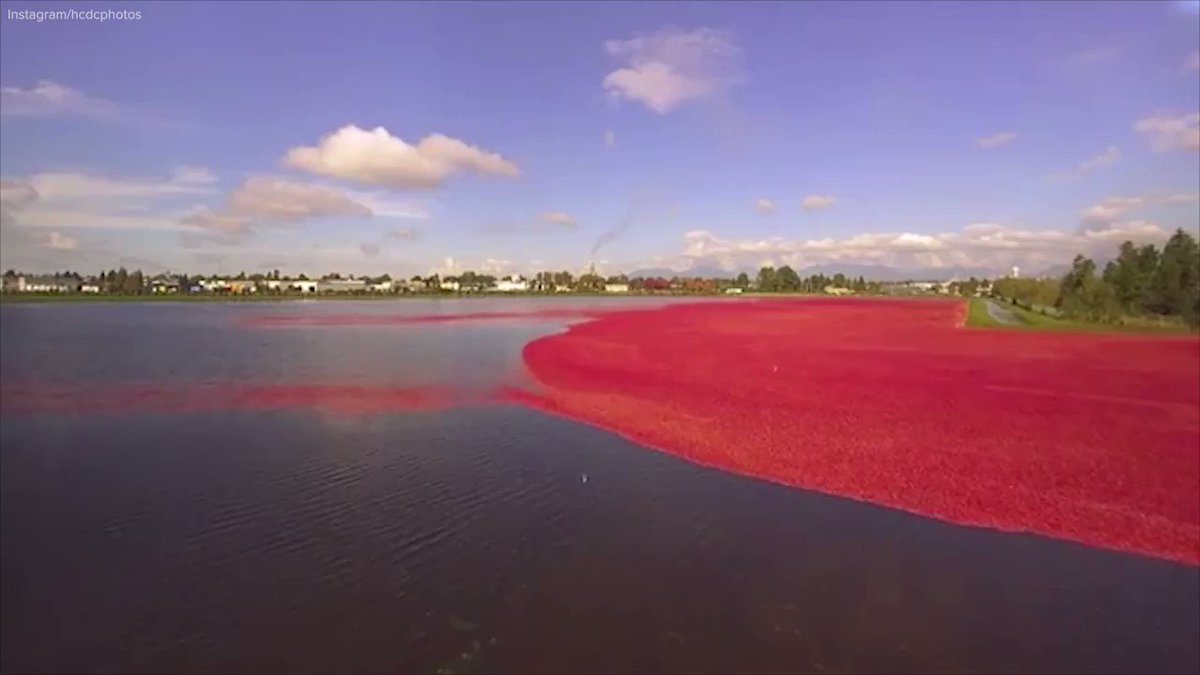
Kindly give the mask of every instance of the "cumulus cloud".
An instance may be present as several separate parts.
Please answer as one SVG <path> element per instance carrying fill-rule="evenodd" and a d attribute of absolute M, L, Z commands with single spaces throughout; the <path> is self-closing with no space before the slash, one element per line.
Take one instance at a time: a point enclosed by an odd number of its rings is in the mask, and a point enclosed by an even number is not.
<path fill-rule="evenodd" d="M 520 175 L 520 170 L 515 164 L 501 156 L 441 134 L 432 134 L 412 145 L 392 135 L 383 127 L 366 130 L 353 125 L 348 125 L 322 138 L 317 146 L 303 146 L 290 149 L 282 160 L 287 166 L 316 174 L 371 184 L 400 188 L 434 188 L 442 186 L 451 176 L 465 172 L 491 176 L 512 177 Z"/>
<path fill-rule="evenodd" d="M 1010 131 L 1004 131 L 977 138 L 974 141 L 976 145 L 982 148 L 989 149 L 1001 146 L 1013 141 L 1018 137 L 1017 133 Z"/>
<path fill-rule="evenodd" d="M 608 40 L 603 44 L 607 53 L 623 62 L 624 66 L 607 74 L 603 81 L 603 87 L 612 100 L 637 101 L 656 113 L 665 114 L 688 102 L 719 96 L 741 81 L 739 51 L 729 34 L 707 28 L 686 31 L 676 28 L 665 28 L 653 34 L 639 34 L 627 40 Z"/>
<path fill-rule="evenodd" d="M 776 206 L 772 200 L 764 198 L 760 198 L 755 201 L 754 207 L 756 211 L 762 214 L 770 214 L 775 212 Z"/>
<path fill-rule="evenodd" d="M 1116 220 L 1126 215 L 1130 210 L 1143 205 L 1147 201 L 1142 197 L 1110 197 L 1081 211 L 1081 221 L 1086 224 L 1091 223 L 1108 223 Z"/>
<path fill-rule="evenodd" d="M 399 228 L 395 228 L 387 232 L 387 236 L 392 239 L 408 241 L 417 241 L 423 236 L 421 231 L 412 227 L 403 227 Z"/>
<path fill-rule="evenodd" d="M 371 216 L 371 210 L 335 189 L 268 177 L 251 177 L 229 195 L 228 212 L 257 219 L 287 222 L 323 216 L 345 215 L 352 216 Z"/>
<path fill-rule="evenodd" d="M 540 222 L 567 227 L 574 227 L 577 223 L 576 219 L 568 213 L 560 211 L 543 212 L 540 216 Z"/>
<path fill-rule="evenodd" d="M 386 218 L 419 219 L 428 219 L 430 214 L 426 207 L 419 203 L 391 194 L 386 191 L 376 191 L 340 189 L 345 195 L 369 208 L 375 216 Z"/>
<path fill-rule="evenodd" d="M 38 193 L 30 182 L 18 180 L 0 179 L 0 225 L 10 225 L 16 222 L 16 213 L 34 202 L 38 197 Z"/>
<path fill-rule="evenodd" d="M 0 199 L 0 220 L 6 225 L 53 228 L 160 229 L 176 229 L 179 214 L 175 212 L 179 201 L 214 194 L 216 177 L 206 169 L 198 167 L 179 167 L 168 178 L 119 177 L 71 172 L 51 172 L 35 174 L 27 177 L 3 179 L 3 195 Z"/>
<path fill-rule="evenodd" d="M 1050 175 L 1051 180 L 1064 180 L 1079 177 L 1100 168 L 1114 164 L 1120 159 L 1121 155 L 1118 146 L 1110 145 L 1098 154 L 1077 164 L 1073 169 Z"/>
<path fill-rule="evenodd" d="M 484 274 L 489 274 L 499 276 L 503 276 L 509 274 L 513 266 L 513 262 L 507 259 L 486 258 L 479 265 L 478 271 Z"/>
<path fill-rule="evenodd" d="M 1155 151 L 1160 152 L 1175 150 L 1182 150 L 1194 152 L 1200 151 L 1200 112 L 1190 114 L 1176 115 L 1161 113 L 1138 120 L 1134 125 L 1134 130 L 1146 136 Z"/>
<path fill-rule="evenodd" d="M 615 133 L 611 130 L 606 130 L 604 134 L 604 143 L 606 147 L 611 148 L 615 146 L 616 141 L 616 137 Z"/>
<path fill-rule="evenodd" d="M 74 238 L 56 231 L 52 231 L 45 233 L 40 233 L 36 236 L 36 240 L 41 247 L 57 251 L 73 251 L 77 249 L 78 244 L 78 240 Z"/>
<path fill-rule="evenodd" d="M 812 194 L 805 197 L 802 202 L 802 208 L 806 211 L 814 211 L 824 209 L 833 205 L 836 201 L 833 195 L 826 195 Z"/>
<path fill-rule="evenodd" d="M 1124 218 L 1131 213 L 1146 208 L 1193 203 L 1200 200 L 1200 195 L 1196 194 L 1176 193 L 1158 193 L 1138 196 L 1120 196 L 1107 198 L 1084 209 L 1081 213 L 1081 224 L 1084 228 L 1093 229 L 1099 225 L 1105 225 Z"/>
<path fill-rule="evenodd" d="M 95 118 L 114 118 L 118 112 L 117 106 L 110 101 L 90 96 L 71 88 L 49 80 L 38 80 L 30 89 L 12 86 L 0 87 L 0 114 L 18 116 L 76 115 Z"/>
<path fill-rule="evenodd" d="M 373 215 L 371 210 L 338 190 L 320 185 L 311 185 L 272 177 L 258 176 L 249 178 L 230 194 L 225 205 L 219 209 L 201 209 L 181 219 L 183 225 L 228 234 L 246 233 L 254 226 L 260 224 L 284 224 L 326 216 L 345 216 L 364 217 Z"/>
<path fill-rule="evenodd" d="M 1076 253 L 1107 255 L 1118 242 L 1129 239 L 1139 242 L 1160 242 L 1170 236 L 1169 230 L 1152 222 L 1137 220 L 1108 223 L 1095 229 L 1073 231 L 1020 229 L 993 223 L 971 224 L 958 231 L 932 234 L 912 233 L 865 233 L 843 238 L 789 239 L 778 237 L 763 239 L 739 239 L 725 238 L 706 230 L 685 233 L 680 258 L 683 265 L 716 264 L 728 269 L 750 265 L 759 265 L 768 260 L 777 265 L 785 264 L 800 268 L 821 264 L 876 265 L 903 268 L 924 268 L 931 269 L 961 267 L 1002 270 L 1018 265 L 1033 269 L 1069 261 Z"/>
<path fill-rule="evenodd" d="M 157 128 L 185 129 L 188 125 L 114 103 L 103 98 L 92 96 L 71 87 L 49 80 L 38 80 L 32 87 L 0 86 L 0 115 L 12 117 L 79 117 L 106 122 Z"/>
<path fill-rule="evenodd" d="M 430 274 L 436 274 L 443 277 L 457 275 L 465 270 L 453 257 L 445 257 L 439 266 L 435 267 L 430 270 Z"/>

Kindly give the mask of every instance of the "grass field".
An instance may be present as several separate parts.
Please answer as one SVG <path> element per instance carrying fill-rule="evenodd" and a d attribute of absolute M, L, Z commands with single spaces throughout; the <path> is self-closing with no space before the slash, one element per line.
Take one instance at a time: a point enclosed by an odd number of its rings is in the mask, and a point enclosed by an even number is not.
<path fill-rule="evenodd" d="M 1185 334 L 1197 332 L 1178 321 L 1128 318 L 1124 323 L 1105 323 L 1080 321 L 1058 318 L 999 300 L 995 302 L 1013 314 L 1018 320 L 1020 324 L 1006 324 L 996 321 L 987 310 L 985 298 L 970 298 L 966 325 L 971 327 L 994 328 L 1009 330 L 1037 330 L 1060 331 L 1136 333 L 1147 334 Z"/>

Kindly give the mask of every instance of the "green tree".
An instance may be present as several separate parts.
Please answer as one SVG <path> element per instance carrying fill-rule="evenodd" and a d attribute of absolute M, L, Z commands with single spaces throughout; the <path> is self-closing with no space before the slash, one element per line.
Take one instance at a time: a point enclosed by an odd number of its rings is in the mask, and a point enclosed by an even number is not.
<path fill-rule="evenodd" d="M 1182 317 L 1191 326 L 1200 323 L 1200 248 L 1192 236 L 1180 227 L 1164 245 L 1156 272 L 1151 283 L 1153 302 L 1160 313 Z"/>
<path fill-rule="evenodd" d="M 1091 259 L 1078 254 L 1072 264 L 1071 270 L 1064 275 L 1060 289 L 1060 294 L 1056 305 L 1065 316 L 1099 321 L 1112 319 L 1120 314 L 1118 298 L 1112 286 L 1096 276 L 1096 265 Z"/>
<path fill-rule="evenodd" d="M 764 266 L 759 270 L 756 281 L 756 287 L 758 291 L 765 292 L 773 292 L 778 290 L 777 281 L 777 276 L 775 268 L 771 266 Z"/>
<path fill-rule="evenodd" d="M 777 290 L 787 292 L 795 292 L 801 290 L 801 280 L 798 274 L 789 266 L 785 265 L 777 270 L 775 282 Z"/>
<path fill-rule="evenodd" d="M 743 271 L 738 274 L 735 281 L 735 285 L 739 288 L 745 289 L 750 285 L 750 281 L 748 275 Z"/>

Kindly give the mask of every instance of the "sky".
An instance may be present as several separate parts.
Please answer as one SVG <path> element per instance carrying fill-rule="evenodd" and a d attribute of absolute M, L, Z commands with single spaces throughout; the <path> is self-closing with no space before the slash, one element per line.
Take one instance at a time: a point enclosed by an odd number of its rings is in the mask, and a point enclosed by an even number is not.
<path fill-rule="evenodd" d="M 0 267 L 34 271 L 133 268 L 211 273 L 266 271 L 403 275 L 479 271 L 502 274 L 555 270 L 737 270 L 772 265 L 919 270 L 932 278 L 969 270 L 1054 270 L 1079 252 L 1103 258 L 1125 240 L 1162 243 L 1174 229 L 1200 230 L 1200 2 L 489 3 L 0 3 Z M 66 19 L 43 13 L 75 9 Z"/>

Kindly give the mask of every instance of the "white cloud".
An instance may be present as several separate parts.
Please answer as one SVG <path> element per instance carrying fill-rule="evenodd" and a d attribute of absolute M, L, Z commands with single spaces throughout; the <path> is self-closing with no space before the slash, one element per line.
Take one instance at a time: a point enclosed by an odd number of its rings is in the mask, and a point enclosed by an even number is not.
<path fill-rule="evenodd" d="M 56 231 L 52 231 L 44 233 L 40 233 L 36 236 L 36 240 L 41 247 L 58 251 L 73 251 L 77 249 L 78 243 L 77 239 L 63 234 Z"/>
<path fill-rule="evenodd" d="M 1121 156 L 1118 146 L 1110 145 L 1098 154 L 1077 164 L 1073 169 L 1050 175 L 1051 180 L 1063 180 L 1076 178 L 1102 167 L 1111 165 L 1117 162 Z"/>
<path fill-rule="evenodd" d="M 386 233 L 389 238 L 408 241 L 417 241 L 423 236 L 421 231 L 412 227 L 394 228 Z"/>
<path fill-rule="evenodd" d="M 878 265 L 904 269 L 961 267 L 1002 270 L 1017 264 L 1032 269 L 1068 262 L 1077 252 L 1092 255 L 1109 255 L 1116 244 L 1126 239 L 1142 242 L 1160 242 L 1170 236 L 1168 229 L 1147 221 L 1137 220 L 1108 223 L 1095 229 L 1074 231 L 1020 229 L 993 223 L 971 224 L 958 231 L 932 234 L 910 233 L 865 233 L 842 238 L 805 239 L 727 239 L 705 230 L 685 233 L 679 261 L 685 267 L 701 264 L 716 264 L 728 269 L 749 265 L 760 265 L 765 260 L 800 268 L 821 264 Z"/>
<path fill-rule="evenodd" d="M 545 223 L 569 227 L 574 227 L 577 223 L 576 219 L 568 213 L 559 211 L 551 211 L 540 214 L 540 220 Z"/>
<path fill-rule="evenodd" d="M 1200 151 L 1200 112 L 1175 116 L 1162 113 L 1136 121 L 1134 130 L 1146 136 L 1149 140 L 1153 149 L 1158 152 L 1164 152 L 1172 150 Z"/>
<path fill-rule="evenodd" d="M 1110 197 L 1081 211 L 1081 220 L 1085 223 L 1108 223 L 1116 220 L 1126 215 L 1129 211 L 1146 203 L 1145 197 Z"/>
<path fill-rule="evenodd" d="M 12 117 L 79 117 L 111 123 L 116 123 L 143 128 L 186 129 L 188 125 L 115 103 L 109 100 L 89 95 L 65 85 L 49 80 L 39 80 L 32 87 L 0 86 L 0 115 Z"/>
<path fill-rule="evenodd" d="M 609 40 L 604 43 L 605 50 L 612 56 L 621 60 L 626 65 L 604 76 L 603 87 L 613 100 L 627 100 L 639 102 L 656 113 L 665 114 L 688 102 L 721 95 L 740 82 L 739 51 L 728 34 L 707 28 L 685 31 L 675 28 L 665 28 L 653 34 L 640 34 L 627 40 Z"/>
<path fill-rule="evenodd" d="M 1187 204 L 1200 201 L 1200 195 L 1196 194 L 1176 193 L 1155 193 L 1140 196 L 1120 197 L 1110 197 L 1084 209 L 1081 213 L 1081 224 L 1086 228 L 1092 228 L 1097 225 L 1108 224 L 1121 219 L 1133 212 L 1141 209 L 1159 206 Z"/>
<path fill-rule="evenodd" d="M 1010 131 L 1004 131 L 977 138 L 974 141 L 977 146 L 987 149 L 998 147 L 1014 141 L 1017 137 L 1017 133 Z"/>
<path fill-rule="evenodd" d="M 119 177 L 68 172 L 50 172 L 3 180 L 3 194 L 0 200 L 0 220 L 6 225 L 53 228 L 155 229 L 176 229 L 181 212 L 177 201 L 213 194 L 215 177 L 208 170 L 197 167 L 180 167 L 169 178 Z"/>
<path fill-rule="evenodd" d="M 606 147 L 611 148 L 615 146 L 616 141 L 616 137 L 615 133 L 611 130 L 606 130 L 604 134 L 604 143 Z"/>
<path fill-rule="evenodd" d="M 330 216 L 347 216 L 364 217 L 373 215 L 369 208 L 337 190 L 324 186 L 306 184 L 272 177 L 256 176 L 246 180 L 230 194 L 225 205 L 219 209 L 201 209 L 179 220 L 182 225 L 229 234 L 246 234 L 257 224 L 285 224 L 307 219 Z"/>
<path fill-rule="evenodd" d="M 34 202 L 38 197 L 37 191 L 28 181 L 0 179 L 0 225 L 9 225 L 15 223 L 16 213 Z"/>
<path fill-rule="evenodd" d="M 261 220 L 288 222 L 316 217 L 341 215 L 356 216 L 370 216 L 373 212 L 369 208 L 337 190 L 323 186 L 311 185 L 280 179 L 260 176 L 249 178 L 229 195 L 228 212 Z"/>
<path fill-rule="evenodd" d="M 459 265 L 453 257 L 445 257 L 440 266 L 431 269 L 429 274 L 436 274 L 440 276 L 454 276 L 465 270 Z"/>
<path fill-rule="evenodd" d="M 317 174 L 372 184 L 401 188 L 439 188 L 451 176 L 463 172 L 508 177 L 520 176 L 519 167 L 503 157 L 441 134 L 433 134 L 412 145 L 392 135 L 382 126 L 368 131 L 351 124 L 323 137 L 317 146 L 291 148 L 283 160 L 288 166 Z"/>
<path fill-rule="evenodd" d="M 513 265 L 512 261 L 506 259 L 486 258 L 479 266 L 478 270 L 480 273 L 501 276 L 509 274 Z"/>
<path fill-rule="evenodd" d="M 776 205 L 771 199 L 761 198 L 756 200 L 754 206 L 756 211 L 762 214 L 769 214 L 774 213 L 776 209 Z"/>
<path fill-rule="evenodd" d="M 376 217 L 414 219 L 428 219 L 430 215 L 429 211 L 422 205 L 406 199 L 401 198 L 384 191 L 369 191 L 346 189 L 340 189 L 345 195 L 369 208 Z"/>
<path fill-rule="evenodd" d="M 813 194 L 805 197 L 802 202 L 802 208 L 806 211 L 812 211 L 824 209 L 833 205 L 836 200 L 832 195 L 825 195 Z"/>
<path fill-rule="evenodd" d="M 177 183 L 187 185 L 207 185 L 216 183 L 218 179 L 215 173 L 205 167 L 193 166 L 181 166 L 176 168 L 173 174 L 173 180 Z"/>
<path fill-rule="evenodd" d="M 215 190 L 209 181 L 197 181 L 198 171 L 207 171 L 193 167 L 186 167 L 178 170 L 167 179 L 119 177 L 110 177 L 101 175 L 64 172 L 41 173 L 30 176 L 27 180 L 37 192 L 40 202 L 67 202 L 122 201 L 129 205 L 143 205 L 153 199 L 175 196 L 212 194 Z"/>
<path fill-rule="evenodd" d="M 49 80 L 39 80 L 33 87 L 26 89 L 18 87 L 0 87 L 0 113 L 5 115 L 24 116 L 76 115 L 101 119 L 117 117 L 118 109 L 114 103 L 104 99 L 89 96 L 79 91 Z"/>
<path fill-rule="evenodd" d="M 1101 167 L 1111 165 L 1120 159 L 1120 152 L 1118 147 L 1110 145 L 1105 148 L 1101 153 L 1083 162 L 1077 167 L 1080 172 L 1088 172 Z"/>

